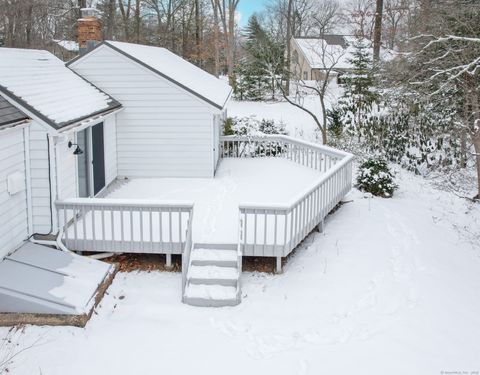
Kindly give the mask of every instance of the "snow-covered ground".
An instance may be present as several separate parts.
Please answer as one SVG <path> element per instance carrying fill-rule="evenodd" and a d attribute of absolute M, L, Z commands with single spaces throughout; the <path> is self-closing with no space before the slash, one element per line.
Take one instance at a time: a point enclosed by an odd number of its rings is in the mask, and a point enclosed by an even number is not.
<path fill-rule="evenodd" d="M 400 189 L 393 199 L 366 199 L 357 190 L 351 193 L 342 207 L 328 218 L 325 234 L 312 234 L 289 260 L 282 275 L 243 273 L 243 301 L 238 307 L 217 309 L 191 307 L 180 303 L 181 274 L 160 272 L 119 274 L 85 329 L 66 327 L 27 327 L 14 335 L 13 342 L 19 344 L 16 350 L 36 344 L 17 356 L 10 368 L 10 374 L 76 375 L 93 374 L 246 374 L 393 374 L 425 375 L 467 370 L 468 375 L 480 370 L 480 248 L 478 237 L 480 225 L 480 206 L 434 188 L 427 181 L 400 170 L 398 181 Z M 7 328 L 0 328 L 0 336 L 7 333 Z"/>
<path fill-rule="evenodd" d="M 318 127 L 312 117 L 306 112 L 294 106 L 283 100 L 267 102 L 263 101 L 249 102 L 251 101 L 239 101 L 231 100 L 228 106 L 228 117 L 240 117 L 255 116 L 258 120 L 267 119 L 271 119 L 284 123 L 290 136 L 304 139 L 310 141 L 318 141 L 321 137 Z M 314 113 L 321 122 L 322 117 L 322 113 L 318 95 L 307 95 L 300 99 L 298 103 Z M 326 96 L 326 102 L 327 108 L 331 108 L 331 103 L 336 103 L 338 99 L 342 94 L 342 90 L 337 84 L 335 80 L 331 80 Z"/>
<path fill-rule="evenodd" d="M 133 179 L 109 194 L 106 198 L 144 199 L 166 201 L 194 201 L 193 232 L 193 238 L 196 243 L 237 243 L 238 237 L 239 203 L 256 203 L 262 205 L 287 204 L 318 181 L 321 176 L 320 172 L 300 165 L 289 160 L 278 158 L 225 158 L 220 161 L 215 178 L 172 178 L 150 179 Z"/>

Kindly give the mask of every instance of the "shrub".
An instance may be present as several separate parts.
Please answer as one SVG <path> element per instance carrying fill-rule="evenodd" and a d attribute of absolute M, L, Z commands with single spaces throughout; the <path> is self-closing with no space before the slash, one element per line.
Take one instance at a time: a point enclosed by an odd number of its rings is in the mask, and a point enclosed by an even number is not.
<path fill-rule="evenodd" d="M 281 134 L 285 135 L 288 134 L 285 128 L 285 124 L 283 122 L 279 122 L 269 119 L 258 120 L 253 116 L 246 117 L 239 117 L 227 118 L 224 123 L 223 135 L 255 136 L 261 136 L 267 134 Z"/>
<path fill-rule="evenodd" d="M 394 182 L 394 175 L 390 170 L 386 161 L 382 159 L 371 159 L 366 160 L 360 165 L 357 180 L 357 186 L 360 190 L 371 193 L 373 195 L 387 198 L 392 196 L 397 187 L 397 186 Z"/>

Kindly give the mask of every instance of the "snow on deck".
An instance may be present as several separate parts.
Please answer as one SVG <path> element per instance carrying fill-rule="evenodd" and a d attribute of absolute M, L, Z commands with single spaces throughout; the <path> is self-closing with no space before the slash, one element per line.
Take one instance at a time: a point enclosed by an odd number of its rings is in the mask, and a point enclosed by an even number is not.
<path fill-rule="evenodd" d="M 106 198 L 170 200 L 179 201 L 183 200 L 194 201 L 193 241 L 197 243 L 238 243 L 239 203 L 258 203 L 263 205 L 288 203 L 301 192 L 305 190 L 321 177 L 319 172 L 287 160 L 278 158 L 232 159 L 221 159 L 215 178 L 170 178 L 148 179 L 133 179 L 112 192 Z"/>

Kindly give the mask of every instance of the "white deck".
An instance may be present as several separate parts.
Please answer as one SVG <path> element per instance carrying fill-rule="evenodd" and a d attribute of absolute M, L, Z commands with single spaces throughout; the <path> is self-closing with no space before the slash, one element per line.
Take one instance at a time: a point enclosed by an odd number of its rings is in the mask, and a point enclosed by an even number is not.
<path fill-rule="evenodd" d="M 142 199 L 169 201 L 181 201 L 185 200 L 194 202 L 193 239 L 195 243 L 238 243 L 238 237 L 239 203 L 258 203 L 263 205 L 276 204 L 283 204 L 289 202 L 309 186 L 319 179 L 320 172 L 285 159 L 275 158 L 258 158 L 250 159 L 228 158 L 221 160 L 215 178 L 211 179 L 203 178 L 171 178 L 149 179 L 132 179 L 112 191 L 105 198 Z"/>

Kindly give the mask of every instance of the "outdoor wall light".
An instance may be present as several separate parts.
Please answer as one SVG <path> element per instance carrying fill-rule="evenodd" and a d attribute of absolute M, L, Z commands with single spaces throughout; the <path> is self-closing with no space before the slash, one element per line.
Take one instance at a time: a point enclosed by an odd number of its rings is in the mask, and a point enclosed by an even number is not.
<path fill-rule="evenodd" d="M 82 149 L 80 148 L 78 144 L 72 143 L 70 140 L 68 143 L 68 148 L 70 148 L 74 146 L 76 146 L 75 150 L 73 151 L 73 155 L 80 155 L 84 153 Z"/>

